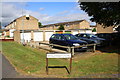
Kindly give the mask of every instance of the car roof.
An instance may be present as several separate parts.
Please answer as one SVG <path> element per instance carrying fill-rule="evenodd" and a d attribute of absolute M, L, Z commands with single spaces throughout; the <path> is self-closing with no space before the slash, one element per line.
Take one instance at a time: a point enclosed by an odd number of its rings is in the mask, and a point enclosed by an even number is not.
<path fill-rule="evenodd" d="M 52 34 L 55 35 L 73 35 L 71 34 Z"/>
<path fill-rule="evenodd" d="M 89 33 L 77 33 L 80 34 L 91 34 Z"/>

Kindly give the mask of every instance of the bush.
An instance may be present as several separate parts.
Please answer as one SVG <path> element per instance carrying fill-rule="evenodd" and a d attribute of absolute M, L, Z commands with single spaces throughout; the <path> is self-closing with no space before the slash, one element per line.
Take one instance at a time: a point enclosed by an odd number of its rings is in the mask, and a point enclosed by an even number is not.
<path fill-rule="evenodd" d="M 65 30 L 65 29 L 63 25 L 59 25 L 61 26 L 57 29 L 60 30 Z"/>
<path fill-rule="evenodd" d="M 9 34 L 8 36 L 4 36 L 10 38 Z"/>
<path fill-rule="evenodd" d="M 92 31 L 92 32 L 96 32 L 96 28 L 95 27 Z"/>

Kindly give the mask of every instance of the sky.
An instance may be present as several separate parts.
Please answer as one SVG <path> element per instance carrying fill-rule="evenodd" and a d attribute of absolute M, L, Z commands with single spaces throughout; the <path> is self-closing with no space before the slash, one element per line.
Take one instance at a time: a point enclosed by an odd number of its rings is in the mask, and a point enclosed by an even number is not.
<path fill-rule="evenodd" d="M 91 25 L 95 25 L 95 23 L 90 21 L 90 17 L 82 10 L 80 8 L 77 2 L 3 2 L 2 5 L 2 11 L 1 15 L 2 26 L 4 26 L 8 24 L 15 19 L 22 16 L 23 15 L 29 14 L 30 15 L 38 19 L 42 24 L 43 25 L 57 23 L 62 22 L 73 21 L 78 20 L 82 20 L 84 19 L 88 21 Z"/>

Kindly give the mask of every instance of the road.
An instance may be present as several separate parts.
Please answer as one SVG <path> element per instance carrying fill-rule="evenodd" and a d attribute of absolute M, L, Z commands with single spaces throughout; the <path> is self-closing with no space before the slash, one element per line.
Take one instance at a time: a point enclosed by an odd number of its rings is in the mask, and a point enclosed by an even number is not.
<path fill-rule="evenodd" d="M 0 53 L 0 55 L 2 55 L 2 78 L 34 78 L 31 76 L 27 76 L 19 74 L 15 69 L 5 57 L 3 54 Z"/>

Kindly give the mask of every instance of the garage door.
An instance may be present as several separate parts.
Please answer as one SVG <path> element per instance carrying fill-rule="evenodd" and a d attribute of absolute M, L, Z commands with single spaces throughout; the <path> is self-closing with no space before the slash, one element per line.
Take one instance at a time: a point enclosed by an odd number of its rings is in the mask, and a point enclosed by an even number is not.
<path fill-rule="evenodd" d="M 24 39 L 25 42 L 30 42 L 31 38 L 31 33 L 21 33 L 21 41 Z"/>
<path fill-rule="evenodd" d="M 72 35 L 73 33 L 73 35 L 78 34 L 78 31 L 73 31 Z"/>
<path fill-rule="evenodd" d="M 49 41 L 49 39 L 52 35 L 53 34 L 55 33 L 53 32 L 45 32 L 45 41 Z"/>
<path fill-rule="evenodd" d="M 86 33 L 92 33 L 92 30 L 86 30 Z"/>
<path fill-rule="evenodd" d="M 43 32 L 35 32 L 33 33 L 34 39 L 33 37 L 34 41 L 43 41 Z"/>

